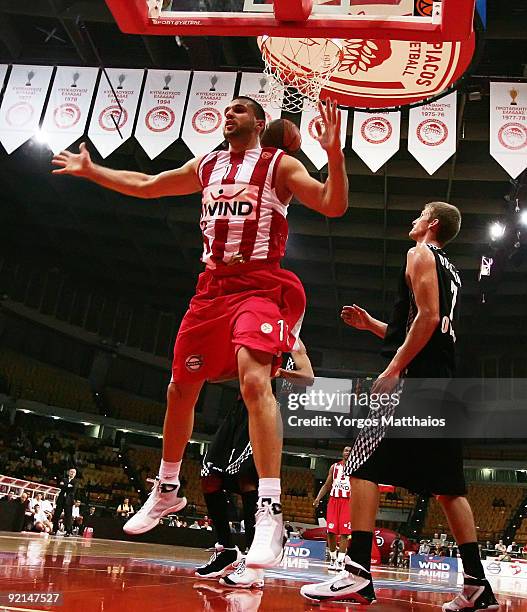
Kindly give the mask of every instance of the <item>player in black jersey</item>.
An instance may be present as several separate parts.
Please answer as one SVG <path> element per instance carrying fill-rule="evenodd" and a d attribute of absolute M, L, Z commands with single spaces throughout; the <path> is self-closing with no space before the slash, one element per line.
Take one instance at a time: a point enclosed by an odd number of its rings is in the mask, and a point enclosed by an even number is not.
<path fill-rule="evenodd" d="M 465 573 L 464 591 L 452 601 L 443 605 L 443 612 L 472 612 L 498 609 L 499 605 L 485 577 L 479 554 L 476 531 L 472 511 L 466 497 L 466 487 L 463 471 L 461 440 L 435 439 L 414 440 L 382 439 L 352 474 L 351 522 L 352 535 L 346 558 L 345 574 L 323 583 L 303 586 L 301 592 L 306 598 L 317 601 L 342 600 L 368 604 L 376 600 L 370 573 L 370 558 L 375 521 L 379 500 L 378 483 L 403 486 L 417 493 L 434 494 L 442 506 L 459 547 Z M 392 392 L 401 377 L 424 378 L 449 378 L 455 375 L 455 347 L 461 284 L 459 274 L 442 249 L 460 230 L 461 216 L 457 207 L 441 202 L 433 202 L 426 205 L 420 216 L 413 223 L 409 235 L 417 244 L 408 251 L 401 275 L 397 299 L 389 325 L 376 319 L 356 305 L 343 307 L 342 318 L 348 325 L 370 331 L 384 340 L 382 353 L 390 359 L 389 364 L 376 381 L 372 390 L 379 393 Z M 441 457 L 440 461 L 424 461 L 425 457 Z"/>
<path fill-rule="evenodd" d="M 244 518 L 246 548 L 250 547 L 254 536 L 255 514 L 257 499 L 258 477 L 255 466 L 249 436 L 248 412 L 240 397 L 235 405 L 228 412 L 216 433 L 203 459 L 201 474 L 201 482 L 208 513 L 212 520 L 218 541 L 208 562 L 196 569 L 195 575 L 202 578 L 219 578 L 221 583 L 227 586 L 246 588 L 264 586 L 264 570 L 245 567 L 244 558 L 237 547 L 233 546 L 229 524 L 227 492 L 241 494 Z M 306 386 L 314 384 L 314 376 L 311 364 L 304 345 L 300 339 L 292 352 L 283 354 L 283 368 L 279 369 L 276 375 L 278 384 L 290 386 Z"/>

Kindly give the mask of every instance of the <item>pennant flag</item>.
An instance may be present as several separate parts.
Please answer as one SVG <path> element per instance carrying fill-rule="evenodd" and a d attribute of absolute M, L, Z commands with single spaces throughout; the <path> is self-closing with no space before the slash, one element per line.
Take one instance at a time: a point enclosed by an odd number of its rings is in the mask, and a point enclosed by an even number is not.
<path fill-rule="evenodd" d="M 149 70 L 148 72 L 135 133 L 135 138 L 141 145 L 150 158 L 153 159 L 179 138 L 183 116 L 184 107 L 191 73 L 186 71 Z"/>
<path fill-rule="evenodd" d="M 434 174 L 456 151 L 457 93 L 453 92 L 435 102 L 410 109 L 409 116 L 408 141 L 408 150 L 430 175 Z"/>
<path fill-rule="evenodd" d="M 103 158 L 108 156 L 131 136 L 139 99 L 140 91 L 144 73 L 143 69 L 126 69 L 108 68 L 107 73 L 119 102 L 118 103 L 104 73 L 101 76 L 90 124 L 88 136 Z"/>
<path fill-rule="evenodd" d="M 306 155 L 315 166 L 319 170 L 328 163 L 327 153 L 322 148 L 316 139 L 317 134 L 316 129 L 316 123 L 321 121 L 321 117 L 317 109 L 312 108 L 311 105 L 304 102 L 304 106 L 301 117 L 300 127 L 300 131 L 302 138 L 302 143 L 301 147 Z M 341 109 L 341 145 L 344 149 L 346 138 L 348 111 Z"/>
<path fill-rule="evenodd" d="M 216 148 L 223 140 L 224 110 L 233 97 L 236 78 L 236 73 L 230 72 L 194 72 L 193 78 L 182 135 L 184 141 L 195 156 L 206 154 Z"/>
<path fill-rule="evenodd" d="M 374 173 L 399 150 L 400 142 L 400 112 L 368 113 L 356 111 L 354 117 L 352 144 L 352 148 Z"/>
<path fill-rule="evenodd" d="M 514 180 L 527 166 L 527 83 L 517 83 L 491 82 L 490 87 L 490 153 Z"/>
<path fill-rule="evenodd" d="M 57 68 L 41 131 L 42 140 L 46 142 L 55 154 L 65 149 L 83 135 L 85 130 L 98 72 L 97 68 L 61 66 Z"/>
<path fill-rule="evenodd" d="M 242 73 L 239 94 L 248 96 L 261 104 L 266 114 L 266 122 L 268 123 L 272 120 L 277 119 L 281 117 L 281 102 L 283 99 L 283 91 L 280 99 L 274 99 L 272 103 L 278 102 L 275 106 L 271 106 L 269 90 L 269 77 L 262 73 Z"/>
<path fill-rule="evenodd" d="M 3 88 L 3 87 L 8 68 L 8 64 L 0 64 L 0 92 Z"/>
<path fill-rule="evenodd" d="M 0 110 L 0 141 L 9 155 L 11 153 L 36 134 L 53 70 L 51 66 L 15 65 L 12 69 Z"/>

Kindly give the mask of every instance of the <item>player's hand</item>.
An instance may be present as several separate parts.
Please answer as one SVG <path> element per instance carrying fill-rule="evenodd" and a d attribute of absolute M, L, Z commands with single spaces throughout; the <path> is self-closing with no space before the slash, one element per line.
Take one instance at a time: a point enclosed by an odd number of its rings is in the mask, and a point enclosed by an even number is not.
<path fill-rule="evenodd" d="M 283 375 L 285 371 L 283 368 L 278 368 L 274 376 L 274 378 L 278 378 L 283 377 Z"/>
<path fill-rule="evenodd" d="M 382 394 L 390 394 L 396 389 L 399 384 L 400 380 L 400 372 L 395 371 L 388 367 L 385 371 L 381 373 L 377 379 L 374 382 L 371 389 L 371 393 Z"/>
<path fill-rule="evenodd" d="M 314 508 L 317 508 L 319 506 L 320 502 L 320 500 L 316 499 L 315 499 L 312 504 Z"/>
<path fill-rule="evenodd" d="M 67 150 L 62 151 L 54 156 L 51 163 L 59 168 L 52 171 L 53 174 L 69 174 L 69 175 L 85 177 L 89 174 L 92 164 L 91 158 L 85 143 L 80 143 L 78 155 Z"/>
<path fill-rule="evenodd" d="M 315 129 L 317 134 L 315 138 L 329 155 L 333 153 L 342 153 L 340 134 L 341 126 L 341 113 L 337 106 L 336 101 L 327 98 L 324 105 L 319 100 L 318 109 L 322 120 L 315 123 Z"/>
<path fill-rule="evenodd" d="M 343 306 L 341 313 L 341 317 L 346 324 L 361 330 L 369 330 L 371 326 L 371 317 L 367 311 L 354 304 L 350 306 Z"/>

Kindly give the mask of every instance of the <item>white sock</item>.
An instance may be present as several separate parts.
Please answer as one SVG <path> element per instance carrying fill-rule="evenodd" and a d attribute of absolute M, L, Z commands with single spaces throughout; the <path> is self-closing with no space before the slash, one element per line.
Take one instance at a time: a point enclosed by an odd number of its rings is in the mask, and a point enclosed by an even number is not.
<path fill-rule="evenodd" d="M 281 485 L 280 478 L 259 478 L 258 493 L 259 498 L 258 502 L 259 506 L 262 498 L 271 498 L 272 503 L 280 503 Z"/>
<path fill-rule="evenodd" d="M 174 462 L 169 462 L 162 459 L 160 464 L 159 475 L 161 481 L 171 484 L 179 484 L 179 474 L 182 461 Z"/>
<path fill-rule="evenodd" d="M 345 558 L 345 554 L 347 554 L 343 552 L 339 552 L 337 556 L 337 559 L 339 563 L 343 563 Z"/>
<path fill-rule="evenodd" d="M 336 550 L 334 551 L 330 551 L 330 556 L 331 560 L 335 561 L 337 558 L 337 552 Z"/>

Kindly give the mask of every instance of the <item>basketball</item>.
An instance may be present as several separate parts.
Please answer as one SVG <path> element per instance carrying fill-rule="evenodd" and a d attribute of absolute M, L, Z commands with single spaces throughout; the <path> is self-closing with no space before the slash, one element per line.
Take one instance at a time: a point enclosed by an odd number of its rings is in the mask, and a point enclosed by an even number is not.
<path fill-rule="evenodd" d="M 289 153 L 297 152 L 301 146 L 301 135 L 297 126 L 292 122 L 286 119 L 277 119 L 268 123 L 260 139 L 262 146 L 269 146 L 279 148 Z"/>

